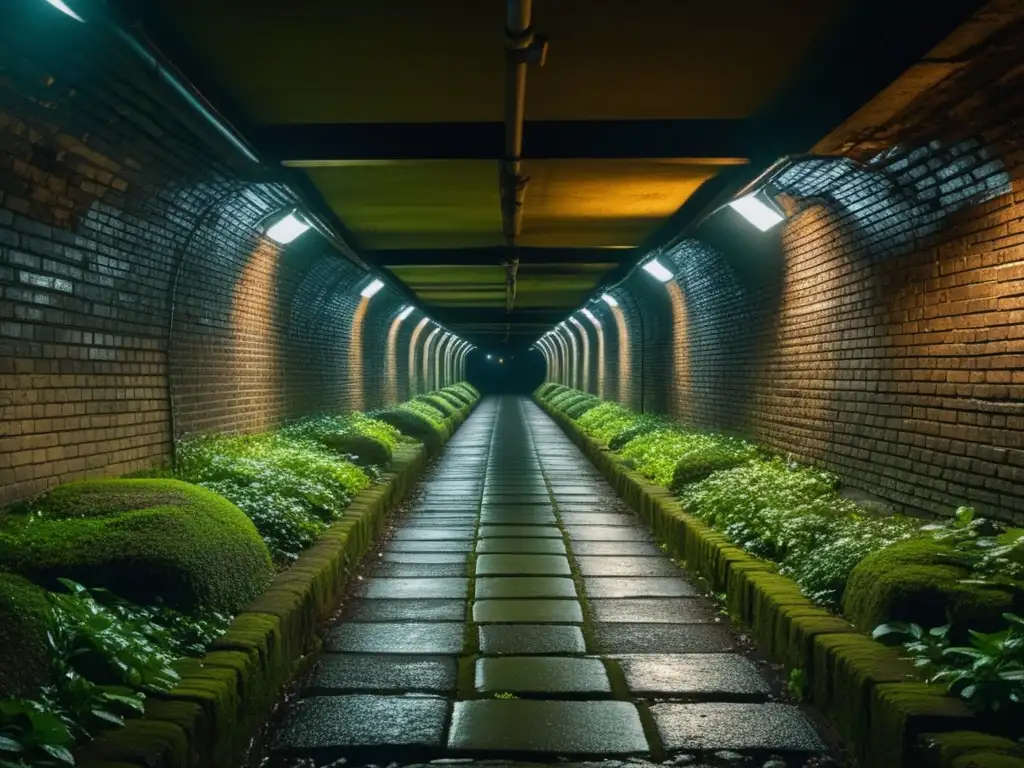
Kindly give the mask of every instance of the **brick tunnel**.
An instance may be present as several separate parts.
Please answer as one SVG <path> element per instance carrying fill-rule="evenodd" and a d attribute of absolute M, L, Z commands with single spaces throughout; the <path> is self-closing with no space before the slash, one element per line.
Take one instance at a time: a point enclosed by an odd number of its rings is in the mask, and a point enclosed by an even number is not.
<path fill-rule="evenodd" d="M 556 0 L 272 4 L 227 0 L 4 0 L 0 23 L 0 767 L 172 768 L 599 765 L 789 768 L 1024 768 L 1024 216 L 1021 168 L 1024 4 L 1011 0 L 882 3 L 878 0 L 587 3 Z"/>

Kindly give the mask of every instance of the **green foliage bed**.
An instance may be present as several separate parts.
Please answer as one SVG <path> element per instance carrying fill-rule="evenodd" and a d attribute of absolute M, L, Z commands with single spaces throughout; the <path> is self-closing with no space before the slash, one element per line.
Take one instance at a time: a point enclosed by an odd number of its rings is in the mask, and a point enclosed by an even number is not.
<path fill-rule="evenodd" d="M 1018 615 L 1024 611 L 1024 531 L 973 518 L 973 511 L 961 507 L 954 518 L 926 525 L 920 519 L 880 514 L 843 496 L 833 475 L 784 460 L 753 444 L 725 436 L 689 430 L 660 416 L 636 414 L 615 402 L 592 404 L 593 396 L 549 382 L 537 389 L 537 399 L 576 422 L 586 434 L 607 445 L 648 479 L 677 493 L 686 511 L 715 528 L 747 552 L 776 564 L 780 573 L 793 579 L 810 599 L 841 613 L 865 632 L 885 622 L 883 635 L 909 638 L 905 644 L 934 681 L 948 683 L 950 690 L 976 708 L 1020 707 L 1024 700 L 1024 622 Z M 950 646 L 951 641 L 969 639 L 972 647 Z"/>
<path fill-rule="evenodd" d="M 231 616 L 264 590 L 278 568 L 293 562 L 380 472 L 402 440 L 440 438 L 451 426 L 450 418 L 475 403 L 480 393 L 463 382 L 384 411 L 398 417 L 391 421 L 357 413 L 306 418 L 273 433 L 241 436 L 205 436 L 178 442 L 175 479 L 164 476 L 73 483 L 0 511 L 0 757 L 0 768 L 72 765 L 71 750 L 101 728 L 120 724 L 123 718 L 141 714 L 146 694 L 169 690 L 178 678 L 174 666 L 181 657 L 200 654 L 226 628 Z"/>

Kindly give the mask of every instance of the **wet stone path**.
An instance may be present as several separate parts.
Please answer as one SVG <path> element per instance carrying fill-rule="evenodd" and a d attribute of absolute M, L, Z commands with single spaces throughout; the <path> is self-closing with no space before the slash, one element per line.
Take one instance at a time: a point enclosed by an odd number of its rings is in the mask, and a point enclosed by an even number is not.
<path fill-rule="evenodd" d="M 403 517 L 337 623 L 326 634 L 323 653 L 272 741 L 274 765 L 406 764 L 460 758 L 550 761 L 561 758 L 672 761 L 676 764 L 800 765 L 826 749 L 817 732 L 797 707 L 771 702 L 769 685 L 684 574 L 658 547 L 645 525 L 631 514 L 596 470 L 548 416 L 526 398 L 487 398 L 458 432 L 423 484 L 409 513 Z"/>

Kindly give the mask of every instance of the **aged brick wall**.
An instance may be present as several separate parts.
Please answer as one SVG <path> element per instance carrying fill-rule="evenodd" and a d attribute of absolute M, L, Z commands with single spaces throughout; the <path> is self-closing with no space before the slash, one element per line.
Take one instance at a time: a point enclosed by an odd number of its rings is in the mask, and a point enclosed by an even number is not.
<path fill-rule="evenodd" d="M 79 477 L 125 473 L 164 462 L 170 455 L 172 433 L 259 431 L 308 413 L 381 405 L 388 390 L 406 391 L 406 382 L 385 385 L 384 349 L 387 323 L 399 299 L 385 289 L 363 310 L 358 328 L 359 291 L 369 277 L 313 233 L 282 249 L 259 235 L 263 217 L 295 202 L 283 187 L 242 179 L 236 160 L 189 121 L 178 102 L 98 29 L 33 13 L 34 3 L 7 9 L 0 30 L 0 379 L 0 504 Z"/>
<path fill-rule="evenodd" d="M 978 57 L 848 148 L 849 157 L 801 161 L 775 180 L 790 214 L 785 224 L 763 236 L 729 211 L 716 215 L 690 239 L 658 257 L 675 268 L 676 280 L 662 287 L 640 271 L 615 290 L 628 325 L 631 351 L 629 394 L 606 388 L 606 395 L 651 411 L 665 411 L 692 425 L 748 436 L 802 460 L 837 471 L 848 486 L 874 493 L 904 508 L 946 514 L 960 504 L 972 504 L 987 514 L 1024 523 L 1024 189 L 1019 119 L 1024 109 L 1024 69 L 1005 58 L 1014 55 L 1012 46 L 982 46 Z M 606 353 L 605 378 L 612 382 L 614 354 Z"/>

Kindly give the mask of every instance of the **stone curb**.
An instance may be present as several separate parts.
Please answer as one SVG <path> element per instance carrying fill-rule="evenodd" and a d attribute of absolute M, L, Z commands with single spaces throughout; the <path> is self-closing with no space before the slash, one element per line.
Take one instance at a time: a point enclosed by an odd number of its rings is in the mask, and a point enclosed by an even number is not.
<path fill-rule="evenodd" d="M 979 729 L 981 723 L 960 700 L 946 696 L 944 686 L 920 683 L 910 662 L 899 657 L 898 651 L 873 640 L 842 619 L 810 602 L 793 581 L 776 573 L 769 563 L 755 558 L 729 542 L 726 537 L 685 512 L 673 494 L 626 467 L 617 455 L 582 432 L 572 420 L 534 398 L 603 474 L 633 511 L 649 525 L 669 554 L 705 580 L 715 592 L 726 592 L 729 613 L 749 628 L 761 651 L 788 669 L 804 670 L 808 699 L 833 723 L 842 740 L 865 768 L 917 768 L 925 763 L 940 768 L 961 768 L 975 763 L 951 762 L 929 750 L 932 762 L 923 763 L 922 745 L 924 736 L 937 739 L 962 735 L 965 748 L 984 750 L 994 737 L 963 732 Z M 1016 747 L 1013 741 L 998 739 L 1006 750 Z"/>
<path fill-rule="evenodd" d="M 106 731 L 79 751 L 76 764 L 83 768 L 215 768 L 242 765 L 259 728 L 269 719 L 286 685 L 301 668 L 305 658 L 320 647 L 319 628 L 331 616 L 357 564 L 384 529 L 389 514 L 402 502 L 424 473 L 432 454 L 422 445 L 399 447 L 381 482 L 359 493 L 341 516 L 314 545 L 304 552 L 290 569 L 278 575 L 265 592 L 249 604 L 202 658 L 186 662 L 179 685 L 167 695 L 149 695 L 144 717 L 127 721 L 124 728 Z M 447 419 L 443 446 L 474 409 L 479 400 Z"/>

